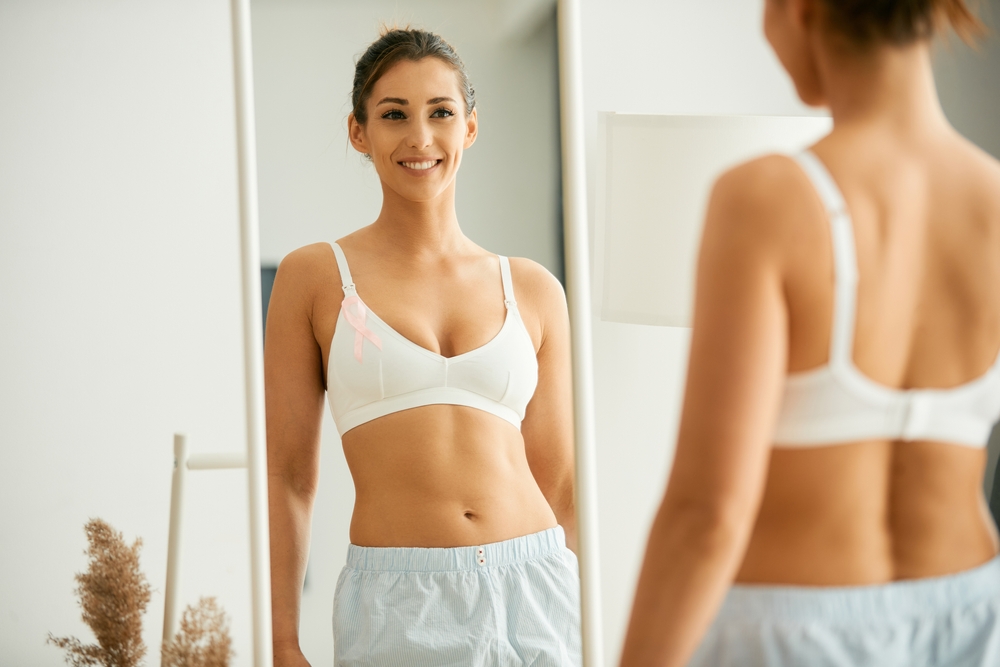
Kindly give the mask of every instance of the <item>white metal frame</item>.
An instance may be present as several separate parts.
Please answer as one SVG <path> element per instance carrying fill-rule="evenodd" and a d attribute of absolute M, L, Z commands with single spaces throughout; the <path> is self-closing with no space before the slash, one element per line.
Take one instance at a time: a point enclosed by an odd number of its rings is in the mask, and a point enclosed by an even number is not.
<path fill-rule="evenodd" d="M 231 0 L 231 8 L 238 188 L 238 202 L 241 248 L 241 275 L 246 421 L 246 454 L 215 454 L 188 456 L 186 437 L 181 434 L 174 435 L 175 466 L 173 475 L 164 625 L 164 640 L 172 639 L 176 630 L 183 500 L 186 471 L 192 469 L 248 468 L 253 659 L 254 667 L 272 667 L 271 607 L 263 372 L 259 236 L 254 101 L 252 71 L 251 30 L 249 0 Z"/>
<path fill-rule="evenodd" d="M 250 529 L 251 580 L 253 627 L 253 666 L 258 667 L 272 667 L 272 651 L 269 540 L 263 371 L 263 333 L 261 329 L 261 298 L 257 178 L 250 9 L 249 0 L 231 0 L 231 5 L 237 147 L 243 317 L 247 453 Z"/>
<path fill-rule="evenodd" d="M 579 539 L 583 657 L 585 667 L 601 667 L 603 663 L 603 634 L 600 579 L 594 407 L 590 250 L 587 211 L 580 0 L 557 0 L 563 192 L 563 222 L 567 293 L 571 321 L 576 451 L 576 503 Z"/>
<path fill-rule="evenodd" d="M 183 527 L 184 492 L 186 485 L 186 474 L 188 470 L 238 469 L 247 467 L 247 456 L 243 453 L 223 453 L 188 455 L 187 435 L 178 433 L 174 435 L 174 468 L 172 482 L 168 545 L 167 570 L 165 589 L 165 601 L 163 631 L 163 642 L 172 641 L 177 631 L 178 617 L 178 600 L 180 577 L 180 561 Z"/>

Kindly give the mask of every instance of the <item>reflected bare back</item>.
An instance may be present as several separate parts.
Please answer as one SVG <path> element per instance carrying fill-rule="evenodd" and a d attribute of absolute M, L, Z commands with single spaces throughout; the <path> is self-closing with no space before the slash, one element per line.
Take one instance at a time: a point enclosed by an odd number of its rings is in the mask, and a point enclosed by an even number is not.
<path fill-rule="evenodd" d="M 917 146 L 872 145 L 872 135 L 849 130 L 831 135 L 815 148 L 841 188 L 852 215 L 859 265 L 858 302 L 853 361 L 864 375 L 886 386 L 898 388 L 950 388 L 977 378 L 996 360 L 1000 340 L 1000 169 L 955 133 L 944 134 Z M 996 532 L 981 491 L 986 450 L 938 442 L 870 441 L 804 449 L 773 449 L 761 506 L 737 582 L 815 585 L 859 585 L 951 574 L 983 564 L 997 553 Z M 785 279 L 789 335 L 788 370 L 793 373 L 821 366 L 828 359 L 833 308 L 832 251 L 825 213 L 803 174 L 787 174 L 796 183 L 789 208 L 800 220 Z"/>

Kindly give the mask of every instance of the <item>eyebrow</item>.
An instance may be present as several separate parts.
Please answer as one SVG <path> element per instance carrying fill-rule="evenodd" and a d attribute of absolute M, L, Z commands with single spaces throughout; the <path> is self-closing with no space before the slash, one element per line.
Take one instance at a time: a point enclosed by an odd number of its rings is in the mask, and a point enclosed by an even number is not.
<path fill-rule="evenodd" d="M 388 97 L 380 99 L 376 106 L 384 104 L 395 104 L 405 106 L 409 104 L 408 100 L 402 98 Z M 427 104 L 431 105 L 446 102 L 457 103 L 453 98 L 447 97 L 436 97 L 428 100 Z"/>

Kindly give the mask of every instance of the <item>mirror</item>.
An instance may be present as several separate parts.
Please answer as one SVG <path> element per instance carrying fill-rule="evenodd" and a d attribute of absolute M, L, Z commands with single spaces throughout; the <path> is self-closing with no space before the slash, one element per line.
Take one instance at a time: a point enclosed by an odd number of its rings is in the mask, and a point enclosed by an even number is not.
<path fill-rule="evenodd" d="M 559 47 L 556 2 L 544 0 L 494 0 L 460 4 L 429 1 L 367 3 L 255 0 L 252 4 L 260 199 L 260 230 L 262 266 L 266 282 L 282 259 L 297 248 L 319 242 L 329 243 L 373 222 L 381 210 L 382 190 L 375 169 L 350 146 L 346 130 L 355 60 L 377 37 L 380 24 L 420 27 L 439 34 L 453 45 L 465 64 L 476 91 L 479 129 L 475 145 L 464 153 L 457 189 L 457 214 L 463 233 L 483 248 L 501 255 L 532 258 L 566 284 L 567 264 L 564 260 L 563 200 L 567 175 L 561 167 Z M 354 506 L 354 484 L 330 410 L 324 406 L 319 485 L 315 500 L 308 569 L 302 598 L 299 637 L 304 654 L 314 664 L 332 663 L 331 605 L 349 542 L 349 527 Z M 579 498 L 592 490 L 578 475 L 578 502 L 592 512 L 596 504 Z M 572 312 L 574 293 L 589 306 L 589 292 L 569 286 Z M 581 544 L 581 566 L 587 568 L 586 544 Z M 573 330 L 573 346 L 584 345 Z M 573 352 L 586 362 L 591 355 Z M 583 197 L 583 182 L 575 190 Z M 585 250 L 586 233 L 579 235 Z"/>

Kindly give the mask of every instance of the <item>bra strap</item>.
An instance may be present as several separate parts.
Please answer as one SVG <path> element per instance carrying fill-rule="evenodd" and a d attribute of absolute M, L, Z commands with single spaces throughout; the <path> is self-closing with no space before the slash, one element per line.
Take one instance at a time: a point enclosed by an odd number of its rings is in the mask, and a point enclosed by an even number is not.
<path fill-rule="evenodd" d="M 805 150 L 794 157 L 812 183 L 824 206 L 830 225 L 833 250 L 835 287 L 833 326 L 831 339 L 830 358 L 831 365 L 851 365 L 855 322 L 858 274 L 855 245 L 851 218 L 839 188 L 822 162 L 811 151 Z"/>
<path fill-rule="evenodd" d="M 333 249 L 343 285 L 342 286 L 345 294 L 355 291 L 355 287 L 345 255 L 339 244 L 335 242 L 331 244 Z"/>
<path fill-rule="evenodd" d="M 516 306 L 508 256 L 497 256 L 499 257 L 502 280 L 505 308 Z"/>

